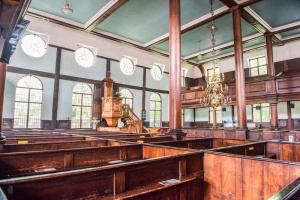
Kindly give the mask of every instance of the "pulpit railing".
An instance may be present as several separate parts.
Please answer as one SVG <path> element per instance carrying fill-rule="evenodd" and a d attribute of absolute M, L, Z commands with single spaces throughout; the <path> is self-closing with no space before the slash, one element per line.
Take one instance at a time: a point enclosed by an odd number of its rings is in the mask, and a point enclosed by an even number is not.
<path fill-rule="evenodd" d="M 142 122 L 140 118 L 136 115 L 130 107 L 129 104 L 123 104 L 122 106 L 123 116 L 125 120 L 130 120 L 132 124 L 132 126 L 136 127 L 136 131 L 137 133 L 141 133 L 142 131 Z"/>

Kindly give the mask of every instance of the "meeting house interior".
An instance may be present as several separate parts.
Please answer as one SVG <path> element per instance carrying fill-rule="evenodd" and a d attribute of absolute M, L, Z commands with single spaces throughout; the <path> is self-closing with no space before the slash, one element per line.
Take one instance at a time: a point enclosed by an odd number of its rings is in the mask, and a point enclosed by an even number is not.
<path fill-rule="evenodd" d="M 70 0 L 0 0 L 0 121 L 0 200 L 71 200 L 75 199 L 164 200 L 289 200 L 300 199 L 300 0 Z"/>

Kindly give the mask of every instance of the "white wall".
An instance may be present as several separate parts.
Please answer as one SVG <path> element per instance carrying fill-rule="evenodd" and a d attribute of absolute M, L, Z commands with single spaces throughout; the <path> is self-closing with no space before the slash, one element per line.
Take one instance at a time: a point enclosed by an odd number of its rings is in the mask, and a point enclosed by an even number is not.
<path fill-rule="evenodd" d="M 86 68 L 81 66 L 76 62 L 75 57 L 75 52 L 72 51 L 62 50 L 61 61 L 61 66 L 60 73 L 64 75 L 68 75 L 71 76 L 84 78 L 96 80 L 103 80 L 106 76 L 106 59 L 101 58 L 97 57 L 95 59 L 95 63 L 90 67 Z"/>
<path fill-rule="evenodd" d="M 33 70 L 46 72 L 51 73 L 55 73 L 56 59 L 56 48 L 50 47 L 48 46 L 46 53 L 41 57 L 37 58 L 29 56 L 26 54 L 24 52 L 21 48 L 21 42 L 19 42 L 15 51 L 11 57 L 8 66 L 18 67 L 21 68 Z"/>
<path fill-rule="evenodd" d="M 137 86 L 142 86 L 143 84 L 143 68 L 139 67 L 135 67 L 135 70 L 133 74 L 131 75 L 126 75 L 121 71 L 119 62 L 111 61 L 110 72 L 111 70 L 111 77 L 116 83 L 120 83 L 128 85 Z"/>
<path fill-rule="evenodd" d="M 6 81 L 4 101 L 4 105 L 3 118 L 14 118 L 14 110 L 16 85 L 20 78 L 21 78 L 26 75 L 21 74 L 17 74 L 8 72 L 6 76 Z M 52 118 L 53 93 L 54 91 L 54 79 L 42 77 L 36 77 L 42 82 L 43 86 L 43 95 L 42 114 L 41 119 L 44 120 L 51 120 Z"/>
<path fill-rule="evenodd" d="M 232 110 L 231 106 L 225 106 L 221 108 L 226 108 L 226 111 L 222 111 L 222 120 L 232 120 Z"/>
<path fill-rule="evenodd" d="M 209 108 L 196 108 L 195 111 L 195 120 L 196 122 L 205 121 L 209 121 L 209 113 L 208 115 L 209 111 Z"/>
<path fill-rule="evenodd" d="M 287 102 L 280 102 L 277 104 L 278 114 L 278 119 L 288 119 L 287 110 Z"/>
<path fill-rule="evenodd" d="M 157 80 L 153 79 L 153 78 L 151 74 L 151 70 L 146 70 L 146 88 L 156 89 L 160 90 L 164 90 L 168 91 L 169 89 L 169 74 L 163 73 L 162 79 L 161 80 Z"/>
<path fill-rule="evenodd" d="M 194 122 L 194 109 L 184 109 L 184 122 Z"/>
<path fill-rule="evenodd" d="M 296 104 L 294 106 L 296 107 L 292 108 L 291 107 L 291 111 L 292 119 L 299 119 L 300 117 L 300 101 L 292 101 L 290 102 Z"/>

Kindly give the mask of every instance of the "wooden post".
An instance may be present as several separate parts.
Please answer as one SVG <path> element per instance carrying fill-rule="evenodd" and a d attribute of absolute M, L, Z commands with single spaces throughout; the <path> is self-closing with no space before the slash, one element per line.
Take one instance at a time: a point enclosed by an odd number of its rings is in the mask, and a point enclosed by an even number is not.
<path fill-rule="evenodd" d="M 278 129 L 278 116 L 277 103 L 270 103 L 271 111 L 271 128 L 274 129 Z"/>
<path fill-rule="evenodd" d="M 267 67 L 267 71 L 269 76 L 275 76 L 275 71 L 273 57 L 273 51 L 272 38 L 273 34 L 271 33 L 267 33 L 269 34 L 265 34 L 266 40 L 267 57 L 267 63 L 268 61 Z"/>
<path fill-rule="evenodd" d="M 178 140 L 182 139 L 182 136 L 187 135 L 182 132 L 181 127 L 181 121 L 182 117 L 181 112 L 182 112 L 181 97 L 181 42 L 181 32 L 180 9 L 180 0 L 169 0 L 169 9 L 170 13 L 169 24 L 170 33 L 169 40 L 170 44 L 169 49 L 170 53 L 169 60 L 169 115 L 169 129 L 167 134 L 173 136 L 173 138 Z"/>
<path fill-rule="evenodd" d="M 62 50 L 61 48 L 57 48 L 56 61 L 55 75 L 54 82 L 53 100 L 52 113 L 52 117 L 51 128 L 49 129 L 56 129 L 57 127 L 57 117 L 58 103 L 59 85 L 60 72 L 61 58 L 61 54 Z"/>
<path fill-rule="evenodd" d="M 2 133 L 3 121 L 3 114 L 4 100 L 5 84 L 6 76 L 6 72 L 7 68 L 6 63 L 0 62 L 0 120 L 1 124 L 0 129 L 0 152 L 3 152 L 3 145 L 5 144 L 6 140 Z"/>
<path fill-rule="evenodd" d="M 236 85 L 236 90 L 237 112 L 237 125 L 239 129 L 246 129 L 246 107 L 245 86 L 245 78 L 243 62 L 243 56 L 242 39 L 241 18 L 241 9 L 237 9 L 233 11 L 233 19 L 234 45 L 235 55 Z"/>
<path fill-rule="evenodd" d="M 289 130 L 293 130 L 293 124 L 292 120 L 291 107 L 290 106 L 291 102 L 289 101 L 287 101 L 287 117 L 288 115 L 287 124 L 287 129 Z"/>
<path fill-rule="evenodd" d="M 216 115 L 216 109 L 217 108 L 213 107 L 213 128 L 214 128 L 218 127 L 216 126 L 217 122 L 215 121 L 217 120 Z"/>

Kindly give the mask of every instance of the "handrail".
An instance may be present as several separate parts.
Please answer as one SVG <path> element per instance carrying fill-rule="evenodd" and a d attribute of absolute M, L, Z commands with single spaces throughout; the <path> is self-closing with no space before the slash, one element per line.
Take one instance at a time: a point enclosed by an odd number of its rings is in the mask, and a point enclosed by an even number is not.
<path fill-rule="evenodd" d="M 122 106 L 123 114 L 124 118 L 130 118 L 130 120 L 135 124 L 133 124 L 136 128 L 137 132 L 140 133 L 142 132 L 142 121 L 140 119 L 133 111 L 130 107 L 129 104 L 123 104 Z"/>

